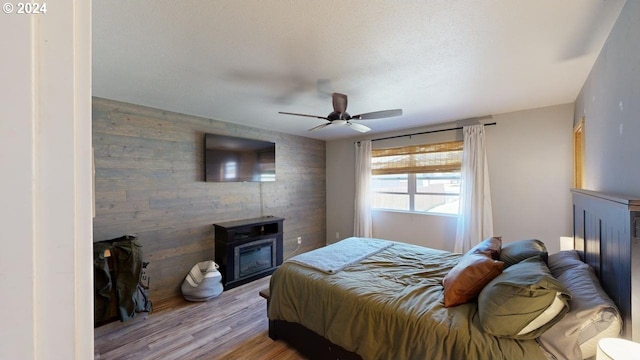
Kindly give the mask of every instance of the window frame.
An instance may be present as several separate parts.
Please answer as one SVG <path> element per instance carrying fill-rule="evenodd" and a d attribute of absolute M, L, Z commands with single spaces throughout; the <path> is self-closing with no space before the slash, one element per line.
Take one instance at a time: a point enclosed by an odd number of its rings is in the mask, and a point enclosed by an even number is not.
<path fill-rule="evenodd" d="M 382 211 L 388 211 L 405 212 L 432 215 L 437 215 L 458 216 L 456 214 L 441 212 L 436 212 L 417 210 L 415 205 L 416 201 L 416 195 L 450 196 L 460 197 L 460 193 L 430 192 L 421 192 L 417 190 L 418 186 L 418 174 L 412 173 L 408 174 L 395 174 L 398 175 L 407 175 L 407 192 L 391 191 L 376 191 L 372 189 L 372 193 L 377 194 L 402 195 L 409 195 L 409 210 L 379 207 L 374 207 L 372 204 L 372 209 Z M 460 174 L 460 171 L 451 171 L 448 173 L 456 173 Z M 445 179 L 457 179 L 454 177 L 446 177 Z M 460 175 L 456 178 L 459 179 Z M 424 172 L 419 174 L 425 174 Z M 377 175 L 372 175 L 373 177 Z"/>
<path fill-rule="evenodd" d="M 429 215 L 452 216 L 457 216 L 457 213 L 416 210 L 416 204 L 417 196 L 421 195 L 450 197 L 453 196 L 460 198 L 460 192 L 456 193 L 437 192 L 429 191 L 418 191 L 418 175 L 427 174 L 445 174 L 452 173 L 458 176 L 453 176 L 443 177 L 443 179 L 457 179 L 460 184 L 461 170 L 461 156 L 460 157 L 460 164 L 457 169 L 453 169 L 448 165 L 448 167 L 439 171 L 434 169 L 434 165 L 427 165 L 425 168 L 432 170 L 422 171 L 412 167 L 410 172 L 401 172 L 387 173 L 374 175 L 375 170 L 372 165 L 372 171 L 371 177 L 373 181 L 376 176 L 399 175 L 407 176 L 407 192 L 391 191 L 376 191 L 372 183 L 371 191 L 373 197 L 376 194 L 399 195 L 407 195 L 409 199 L 408 209 L 403 209 L 379 207 L 375 207 L 372 200 L 372 209 L 378 211 L 404 212 L 409 213 Z M 456 150 L 440 151 L 443 152 L 459 151 L 461 155 L 462 141 L 451 141 L 445 143 L 418 145 L 414 148 L 445 146 L 443 147 L 448 149 L 450 144 L 453 147 L 460 147 Z M 378 152 L 384 152 L 392 149 L 379 149 Z M 372 155 L 372 164 L 373 164 L 375 156 Z M 396 148 L 399 149 L 407 149 L 411 147 Z"/>
<path fill-rule="evenodd" d="M 579 123 L 574 127 L 573 140 L 573 187 L 579 189 L 584 188 L 585 184 L 584 178 L 584 174 L 585 132 L 585 117 L 582 117 Z"/>

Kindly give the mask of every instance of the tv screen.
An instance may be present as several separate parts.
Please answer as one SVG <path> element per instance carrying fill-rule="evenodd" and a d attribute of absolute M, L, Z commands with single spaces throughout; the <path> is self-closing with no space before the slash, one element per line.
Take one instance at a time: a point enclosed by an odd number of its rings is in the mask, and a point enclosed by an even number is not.
<path fill-rule="evenodd" d="M 275 143 L 266 141 L 213 134 L 205 134 L 205 182 L 252 182 L 275 181 Z"/>

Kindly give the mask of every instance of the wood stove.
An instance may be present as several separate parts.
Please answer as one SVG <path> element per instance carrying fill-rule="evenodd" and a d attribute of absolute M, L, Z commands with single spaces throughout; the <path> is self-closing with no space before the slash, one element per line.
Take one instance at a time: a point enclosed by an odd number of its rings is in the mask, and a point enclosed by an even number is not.
<path fill-rule="evenodd" d="M 220 271 L 222 275 L 222 282 L 225 290 L 238 286 L 271 274 L 283 262 L 283 218 L 267 216 L 263 217 L 225 222 L 214 224 L 215 236 L 215 260 L 220 266 Z"/>

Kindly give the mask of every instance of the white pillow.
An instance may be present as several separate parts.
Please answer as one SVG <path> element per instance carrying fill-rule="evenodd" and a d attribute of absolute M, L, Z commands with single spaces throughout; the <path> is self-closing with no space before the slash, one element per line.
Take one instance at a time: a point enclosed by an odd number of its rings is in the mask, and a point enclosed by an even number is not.
<path fill-rule="evenodd" d="M 558 316 L 565 306 L 565 302 L 561 299 L 562 293 L 557 292 L 554 301 L 550 304 L 548 308 L 521 330 L 517 335 L 522 335 L 527 334 L 535 330 L 548 323 L 552 320 L 557 316 Z"/>

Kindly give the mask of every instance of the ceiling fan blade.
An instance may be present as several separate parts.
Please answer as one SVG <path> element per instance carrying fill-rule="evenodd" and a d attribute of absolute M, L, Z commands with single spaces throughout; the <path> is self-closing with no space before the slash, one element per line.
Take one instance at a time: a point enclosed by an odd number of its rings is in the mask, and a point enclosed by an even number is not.
<path fill-rule="evenodd" d="M 388 110 L 380 111 L 365 113 L 357 115 L 352 116 L 352 119 L 366 120 L 367 119 L 375 119 L 393 117 L 400 116 L 403 114 L 402 109 L 395 109 L 391 110 Z"/>
<path fill-rule="evenodd" d="M 326 117 L 314 115 L 310 115 L 297 113 L 283 112 L 279 112 L 279 114 L 284 114 L 289 115 L 300 116 L 317 118 L 327 120 L 329 119 Z"/>
<path fill-rule="evenodd" d="M 338 93 L 333 93 L 332 95 L 334 112 L 335 111 L 339 113 L 344 113 L 346 112 L 347 104 L 347 95 L 342 94 Z"/>
<path fill-rule="evenodd" d="M 363 133 L 372 130 L 368 127 L 360 124 L 348 122 L 345 124 L 349 126 L 353 129 Z"/>
<path fill-rule="evenodd" d="M 307 131 L 313 131 L 321 129 L 327 126 L 331 125 L 331 122 L 327 122 L 329 123 L 325 123 L 310 129 Z"/>

